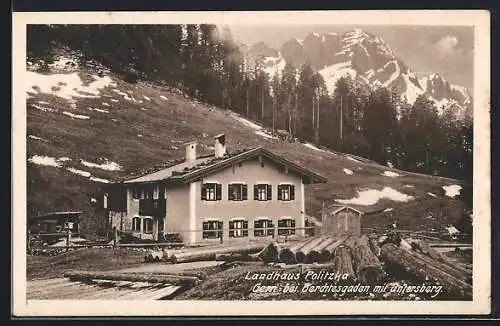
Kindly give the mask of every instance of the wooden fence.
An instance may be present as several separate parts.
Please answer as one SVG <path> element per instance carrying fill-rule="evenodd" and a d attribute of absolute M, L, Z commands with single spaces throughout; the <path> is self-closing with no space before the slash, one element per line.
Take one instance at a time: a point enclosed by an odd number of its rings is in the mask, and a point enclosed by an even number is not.
<path fill-rule="evenodd" d="M 113 231 L 109 241 L 101 243 L 94 242 L 79 244 L 71 244 L 71 239 L 75 234 L 67 233 L 54 233 L 32 234 L 28 235 L 27 249 L 61 249 L 96 248 L 144 248 L 167 247 L 199 246 L 203 243 L 196 243 L 192 245 L 188 245 L 182 242 L 162 242 L 140 243 L 119 243 L 119 235 L 120 231 L 113 227 Z M 219 239 L 220 243 L 223 244 L 226 238 L 224 236 L 225 232 L 242 231 L 261 231 L 265 232 L 271 230 L 273 231 L 270 236 L 275 242 L 286 242 L 295 237 L 302 237 L 295 234 L 297 230 L 305 230 L 305 237 L 309 236 L 314 234 L 308 234 L 307 230 L 317 230 L 317 226 L 310 226 L 306 227 L 284 227 L 260 228 L 230 229 L 226 228 L 206 230 L 181 230 L 175 233 L 185 233 L 196 232 L 200 233 L 205 232 L 212 232 L 221 235 L 214 239 Z M 66 246 L 56 247 L 48 245 L 37 245 L 31 244 L 30 238 L 33 238 L 37 236 L 57 236 L 66 240 Z M 293 230 L 293 233 L 287 232 L 284 234 L 280 234 L 279 230 L 288 231 Z M 263 236 L 261 237 L 255 237 L 255 239 L 264 238 L 268 236 Z M 238 239 L 243 237 L 228 238 L 231 239 Z M 213 244 L 213 242 L 208 242 L 208 244 Z"/>

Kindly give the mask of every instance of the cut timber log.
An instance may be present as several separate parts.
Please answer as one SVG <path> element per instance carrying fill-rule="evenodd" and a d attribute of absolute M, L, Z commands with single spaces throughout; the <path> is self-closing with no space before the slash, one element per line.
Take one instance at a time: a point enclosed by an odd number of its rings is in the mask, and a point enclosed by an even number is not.
<path fill-rule="evenodd" d="M 353 267 L 352 255 L 349 247 L 344 245 L 340 245 L 335 249 L 333 262 L 334 268 L 338 273 L 343 274 L 348 274 L 350 279 L 355 279 L 355 275 Z"/>
<path fill-rule="evenodd" d="M 217 261 L 233 262 L 238 261 L 260 261 L 260 260 L 256 255 L 247 253 L 239 253 L 233 254 L 235 253 L 231 253 L 229 254 L 216 254 L 215 259 Z"/>
<path fill-rule="evenodd" d="M 262 244 L 242 244 L 238 246 L 208 248 L 194 249 L 189 251 L 178 253 L 173 254 L 169 259 L 174 263 L 181 263 L 197 261 L 206 261 L 215 260 L 217 254 L 226 254 L 230 253 L 237 254 L 249 254 L 258 252 L 263 249 L 266 245 Z"/>
<path fill-rule="evenodd" d="M 164 259 L 164 251 L 162 250 L 151 250 L 145 257 L 144 261 L 147 262 L 158 262 Z"/>
<path fill-rule="evenodd" d="M 336 238 L 332 236 L 326 238 L 321 242 L 308 250 L 310 251 L 307 253 L 306 262 L 309 263 L 318 263 L 325 262 L 327 261 L 322 261 L 321 251 L 328 246 L 338 240 Z"/>
<path fill-rule="evenodd" d="M 305 241 L 300 242 L 296 244 L 289 248 L 284 248 L 280 250 L 279 257 L 279 261 L 288 264 L 294 264 L 297 262 L 295 256 L 297 251 L 301 249 L 304 246 L 316 240 L 318 238 L 312 238 Z"/>
<path fill-rule="evenodd" d="M 251 256 L 255 256 L 258 260 L 268 263 L 269 262 L 279 262 L 279 255 L 280 249 L 278 245 L 276 243 L 272 242 L 261 251 L 257 254 Z"/>
<path fill-rule="evenodd" d="M 369 247 L 369 241 L 368 237 L 364 235 L 359 238 L 356 238 L 353 247 L 352 252 L 355 263 L 355 270 L 358 280 L 366 284 L 372 285 L 375 284 L 379 284 L 385 276 L 385 273 L 382 267 L 381 263 L 377 257 Z"/>
<path fill-rule="evenodd" d="M 430 279 L 437 282 L 445 288 L 447 292 L 463 297 L 472 298 L 472 285 L 450 274 L 450 269 L 444 268 L 444 264 L 438 261 L 412 250 L 405 250 L 391 243 L 389 243 L 382 246 L 381 251 L 381 257 L 388 263 L 398 265 L 418 278 L 424 280 Z"/>
<path fill-rule="evenodd" d="M 117 281 L 143 282 L 156 283 L 164 283 L 178 285 L 192 285 L 197 283 L 201 280 L 197 277 L 182 275 L 170 275 L 166 274 L 156 275 L 133 274 L 125 273 L 103 272 L 76 271 L 74 272 L 68 272 L 64 273 L 64 276 L 74 281 L 108 280 Z"/>
<path fill-rule="evenodd" d="M 380 247 L 377 240 L 378 239 L 372 238 L 369 240 L 369 244 L 371 249 L 374 254 L 378 257 L 380 256 Z"/>
<path fill-rule="evenodd" d="M 304 246 L 295 252 L 295 259 L 297 263 L 307 263 L 307 256 L 311 249 L 312 249 L 324 242 L 326 239 L 322 237 L 319 237 Z"/>
<path fill-rule="evenodd" d="M 466 274 L 470 274 L 468 278 L 472 278 L 472 270 L 471 270 L 452 261 L 447 257 L 441 253 L 437 251 L 424 242 L 419 240 L 415 240 L 411 242 L 412 248 L 418 252 L 420 252 L 447 265 L 461 271 L 462 273 Z"/>
<path fill-rule="evenodd" d="M 321 250 L 320 255 L 320 262 L 327 262 L 333 259 L 336 248 L 340 246 L 345 240 L 347 238 L 346 236 L 342 236 L 337 240 L 333 242 Z"/>

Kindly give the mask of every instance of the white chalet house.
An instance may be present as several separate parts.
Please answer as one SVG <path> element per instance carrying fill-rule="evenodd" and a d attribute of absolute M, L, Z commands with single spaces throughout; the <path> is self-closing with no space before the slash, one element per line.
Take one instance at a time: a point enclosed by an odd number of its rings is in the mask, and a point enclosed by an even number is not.
<path fill-rule="evenodd" d="M 240 150 L 227 154 L 225 134 L 215 137 L 215 149 L 212 155 L 197 157 L 196 142 L 187 144 L 185 158 L 178 163 L 154 172 L 107 185 L 104 203 L 110 226 L 139 238 L 160 241 L 167 235 L 177 235 L 185 243 L 189 244 L 224 239 L 248 239 L 278 235 L 304 234 L 305 218 L 305 185 L 326 182 L 325 178 L 315 173 L 261 147 Z"/>

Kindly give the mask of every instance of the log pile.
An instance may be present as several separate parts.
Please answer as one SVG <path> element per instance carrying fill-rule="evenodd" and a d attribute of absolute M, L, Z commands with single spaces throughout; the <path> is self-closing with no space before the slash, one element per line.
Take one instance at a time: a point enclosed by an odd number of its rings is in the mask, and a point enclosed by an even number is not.
<path fill-rule="evenodd" d="M 381 251 L 381 255 L 382 259 L 391 264 L 397 265 L 403 268 L 408 272 L 423 280 L 429 280 L 437 282 L 441 285 L 450 293 L 463 297 L 472 297 L 472 275 L 455 266 L 435 259 L 430 256 L 420 253 L 415 250 L 405 250 L 391 243 L 387 243 L 382 246 Z"/>
<path fill-rule="evenodd" d="M 307 241 L 300 242 L 289 248 L 284 248 L 280 250 L 279 257 L 279 261 L 288 264 L 293 264 L 297 263 L 296 257 L 296 253 L 305 246 L 314 241 L 315 241 L 315 238 L 313 238 L 306 240 Z"/>
<path fill-rule="evenodd" d="M 346 236 L 322 235 L 322 236 L 305 239 L 301 241 L 282 244 L 272 242 L 268 244 L 246 244 L 217 247 L 202 248 L 165 252 L 163 259 L 167 256 L 169 261 L 176 263 L 204 260 L 220 260 L 231 263 L 241 261 L 249 261 L 269 263 L 276 263 L 292 267 L 298 264 L 310 264 L 319 263 L 318 267 L 333 268 L 337 273 L 345 274 L 363 284 L 370 285 L 382 284 L 387 278 L 387 273 L 393 273 L 392 277 L 396 279 L 411 279 L 436 282 L 444 287 L 448 292 L 462 296 L 472 296 L 472 273 L 470 269 L 453 262 L 421 241 L 410 241 L 403 244 L 401 238 L 397 241 L 391 241 L 392 237 L 385 237 L 382 243 L 373 237 L 364 236 Z M 402 268 L 407 275 L 396 275 Z M 390 269 L 396 265 L 400 269 Z"/>

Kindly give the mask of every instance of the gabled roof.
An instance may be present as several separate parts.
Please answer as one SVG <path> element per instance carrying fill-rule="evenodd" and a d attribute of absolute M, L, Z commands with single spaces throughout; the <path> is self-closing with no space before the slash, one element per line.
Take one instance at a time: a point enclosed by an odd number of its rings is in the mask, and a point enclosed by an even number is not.
<path fill-rule="evenodd" d="M 334 210 L 328 213 L 332 215 L 333 215 L 345 209 L 350 209 L 356 212 L 361 215 L 365 214 L 364 213 L 364 212 L 360 210 L 349 205 L 334 205 L 336 204 L 328 206 L 330 207 L 328 208 Z"/>
<path fill-rule="evenodd" d="M 221 158 L 217 158 L 213 156 L 199 158 L 192 162 L 186 161 L 160 170 L 155 172 L 123 181 L 126 184 L 141 184 L 162 181 L 166 183 L 189 183 L 200 179 L 235 164 L 260 156 L 277 164 L 287 167 L 289 171 L 297 173 L 305 179 L 304 183 L 308 184 L 315 183 L 326 183 L 327 181 L 324 177 L 306 168 L 300 166 L 288 160 L 261 147 L 254 148 L 228 153 Z"/>

